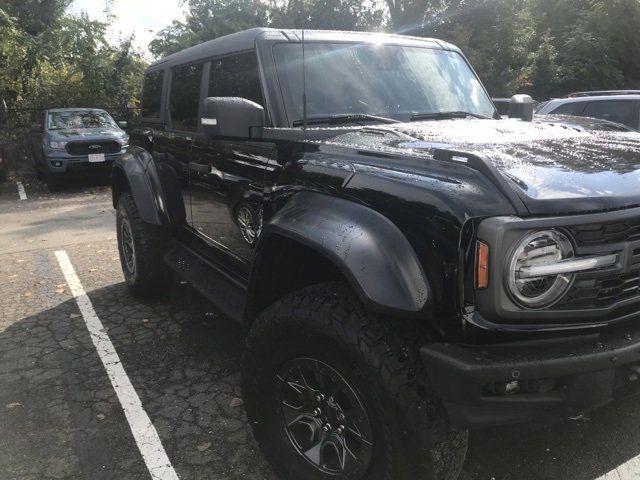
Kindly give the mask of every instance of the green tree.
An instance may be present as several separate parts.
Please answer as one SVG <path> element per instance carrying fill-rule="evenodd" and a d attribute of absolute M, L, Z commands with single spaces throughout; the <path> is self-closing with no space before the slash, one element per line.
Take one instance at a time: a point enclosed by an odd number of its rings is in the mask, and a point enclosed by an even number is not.
<path fill-rule="evenodd" d="M 364 3 L 358 0 L 185 0 L 184 4 L 187 8 L 185 21 L 173 21 L 171 25 L 161 31 L 150 45 L 150 50 L 155 57 L 162 57 L 189 47 L 220 36 L 255 27 L 298 28 L 310 28 L 344 30 L 371 30 L 380 29 L 384 25 L 385 15 L 381 5 L 375 3 Z"/>
<path fill-rule="evenodd" d="M 150 51 L 157 57 L 165 56 L 191 46 L 225 35 L 253 27 L 264 26 L 268 25 L 267 6 L 259 0 L 184 0 L 187 10 L 186 20 L 182 21 L 174 20 L 171 25 L 160 32 L 150 45 Z"/>
<path fill-rule="evenodd" d="M 374 3 L 364 3 L 359 0 L 290 0 L 280 1 L 272 0 L 268 5 L 269 25 L 280 28 L 299 28 L 345 30 L 373 30 L 378 29 L 384 24 L 384 12 L 381 6 Z"/>
<path fill-rule="evenodd" d="M 14 146 L 8 152 L 15 159 L 23 159 L 27 136 L 25 129 L 37 111 L 49 107 L 104 107 L 117 116 L 127 107 L 136 104 L 146 63 L 141 55 L 132 48 L 132 39 L 125 39 L 115 45 L 111 45 L 106 38 L 107 23 L 91 20 L 84 14 L 77 16 L 65 14 L 70 0 L 0 0 L 0 97 L 2 105 L 6 104 L 12 113 L 8 119 L 12 128 L 0 130 L 0 142 Z"/>
<path fill-rule="evenodd" d="M 550 31 L 546 31 L 543 36 L 538 47 L 528 55 L 528 63 L 521 69 L 521 73 L 513 85 L 519 92 L 528 93 L 537 98 L 545 98 L 552 95 L 559 95 L 562 93 L 557 90 L 561 76 L 561 69 L 557 62 L 558 55 L 556 47 L 554 45 L 554 39 L 551 35 Z"/>

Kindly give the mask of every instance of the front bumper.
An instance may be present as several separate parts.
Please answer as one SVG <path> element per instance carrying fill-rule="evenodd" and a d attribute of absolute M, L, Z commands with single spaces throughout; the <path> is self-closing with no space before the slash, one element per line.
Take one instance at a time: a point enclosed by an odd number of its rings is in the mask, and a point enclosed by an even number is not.
<path fill-rule="evenodd" d="M 105 155 L 105 162 L 93 163 L 89 162 L 88 156 L 56 156 L 52 155 L 45 157 L 44 161 L 46 169 L 47 175 L 52 176 L 71 176 L 98 175 L 110 173 L 114 162 L 120 158 L 125 152 Z"/>
<path fill-rule="evenodd" d="M 477 346 L 446 344 L 433 344 L 422 347 L 421 355 L 433 387 L 441 399 L 453 424 L 466 428 L 475 428 L 529 422 L 547 423 L 567 418 L 576 418 L 615 399 L 636 394 L 640 389 L 640 328 L 633 331 L 624 330 L 549 341 L 523 342 L 497 346 Z"/>

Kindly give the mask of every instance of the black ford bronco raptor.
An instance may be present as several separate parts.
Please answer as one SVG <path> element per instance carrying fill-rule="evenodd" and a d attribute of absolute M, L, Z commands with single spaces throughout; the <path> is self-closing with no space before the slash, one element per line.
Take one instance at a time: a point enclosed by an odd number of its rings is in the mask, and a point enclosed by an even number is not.
<path fill-rule="evenodd" d="M 142 123 L 132 131 L 129 151 L 114 164 L 113 191 L 119 248 L 126 282 L 136 295 L 162 294 L 176 272 L 249 332 L 243 366 L 243 396 L 254 435 L 279 476 L 286 479 L 455 479 L 462 470 L 469 428 L 575 417 L 636 390 L 640 368 L 640 135 L 612 123 L 551 117 L 544 120 L 500 119 L 487 93 L 460 50 L 442 41 L 389 35 L 317 31 L 253 29 L 196 46 L 152 64 L 145 76 Z"/>

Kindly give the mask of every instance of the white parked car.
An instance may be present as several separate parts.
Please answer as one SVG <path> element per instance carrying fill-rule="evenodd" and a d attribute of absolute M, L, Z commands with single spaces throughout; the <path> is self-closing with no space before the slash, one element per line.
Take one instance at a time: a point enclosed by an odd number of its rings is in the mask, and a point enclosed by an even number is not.
<path fill-rule="evenodd" d="M 540 105 L 536 113 L 540 115 L 550 114 L 589 117 L 601 119 L 623 124 L 635 130 L 640 130 L 640 91 L 596 91 L 594 92 L 581 92 L 572 94 L 565 98 L 551 100 Z"/>

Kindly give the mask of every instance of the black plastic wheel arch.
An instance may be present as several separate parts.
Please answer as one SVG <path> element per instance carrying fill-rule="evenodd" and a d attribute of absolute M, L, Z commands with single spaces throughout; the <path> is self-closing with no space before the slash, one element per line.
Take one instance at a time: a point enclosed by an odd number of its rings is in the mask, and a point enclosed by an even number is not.
<path fill-rule="evenodd" d="M 339 269 L 364 303 L 368 306 L 387 313 L 415 316 L 421 315 L 430 309 L 432 296 L 427 277 L 413 248 L 398 227 L 381 214 L 361 204 L 338 197 L 312 192 L 300 192 L 292 197 L 264 227 L 260 242 L 264 242 L 272 235 L 280 235 L 305 245 L 327 258 Z M 258 246 L 259 255 L 268 254 Z"/>

